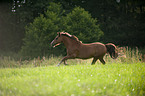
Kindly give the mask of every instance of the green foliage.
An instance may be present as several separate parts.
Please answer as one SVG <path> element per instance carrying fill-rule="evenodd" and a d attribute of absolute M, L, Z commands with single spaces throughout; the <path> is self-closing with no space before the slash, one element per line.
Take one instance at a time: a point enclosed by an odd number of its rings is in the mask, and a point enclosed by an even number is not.
<path fill-rule="evenodd" d="M 70 2 L 76 5 L 79 5 L 89 11 L 92 15 L 94 17 L 98 19 L 98 23 L 99 23 L 101 27 L 100 27 L 104 33 L 104 37 L 99 40 L 105 43 L 111 42 L 118 45 L 123 46 L 131 46 L 135 47 L 138 46 L 142 46 L 142 48 L 145 44 L 145 31 L 143 27 L 144 25 L 145 27 L 145 18 L 142 17 L 145 17 L 145 2 L 142 0 L 108 0 L 110 1 L 102 0 L 82 0 L 85 1 L 81 3 L 81 1 L 76 3 L 72 0 Z M 117 2 L 118 1 L 120 2 Z"/>
<path fill-rule="evenodd" d="M 22 45 L 22 41 L 23 43 L 22 39 L 24 36 L 24 31 L 23 29 L 25 25 L 25 22 L 21 23 L 19 19 L 16 19 L 19 17 L 18 14 L 16 14 L 12 13 L 10 9 L 11 9 L 11 6 L 9 6 L 10 4 L 8 3 L 8 4 L 4 2 L 8 2 L 9 1 L 3 0 L 3 2 L 0 1 L 0 15 L 1 13 L 0 18 L 0 50 L 6 51 L 10 51 L 17 52 L 19 51 Z"/>
<path fill-rule="evenodd" d="M 73 9 L 73 11 L 65 16 L 64 17 L 65 9 L 64 11 L 61 5 L 62 4 L 50 3 L 50 5 L 44 15 L 41 14 L 40 16 L 34 19 L 34 22 L 29 24 L 26 28 L 26 34 L 24 40 L 24 45 L 21 50 L 22 54 L 30 56 L 42 56 L 46 55 L 47 56 L 52 53 L 51 52 L 49 44 L 54 38 L 55 37 L 57 32 L 60 31 L 64 30 L 68 32 L 74 34 L 72 35 L 77 35 L 79 39 L 85 42 L 93 42 L 90 40 L 97 41 L 103 33 L 99 28 L 99 25 L 96 25 L 97 21 L 96 19 L 91 18 L 91 15 L 86 11 L 82 8 L 77 7 Z"/>
<path fill-rule="evenodd" d="M 64 30 L 66 30 L 70 33 L 75 35 L 81 40 L 84 42 L 94 42 L 98 40 L 99 40 L 99 39 L 103 34 L 104 33 L 100 30 L 99 25 L 95 25 L 97 24 L 97 20 L 92 18 L 90 14 L 82 8 L 78 7 L 77 7 L 73 9 L 71 13 L 67 14 L 66 20 L 67 28 Z"/>
<path fill-rule="evenodd" d="M 145 43 L 145 26 L 145 1 L 143 0 L 108 0 L 110 1 L 102 0 L 2 0 L 0 4 L 0 14 L 1 12 L 0 21 L 0 30 L 0 50 L 7 51 L 11 51 L 18 52 L 21 48 L 23 44 L 24 43 L 22 39 L 26 36 L 24 26 L 28 25 L 28 24 L 33 22 L 35 18 L 40 16 L 40 14 L 43 14 L 46 19 L 46 15 L 45 12 L 47 11 L 48 7 L 50 4 L 50 2 L 53 2 L 62 4 L 61 8 L 58 7 L 60 6 L 49 8 L 51 12 L 60 12 L 62 7 L 65 11 L 66 12 L 58 15 L 61 17 L 67 15 L 71 12 L 72 14 L 74 14 L 70 11 L 77 6 L 81 6 L 80 7 L 85 9 L 86 10 L 91 14 L 93 18 L 97 18 L 97 22 L 100 26 L 101 30 L 104 32 L 104 36 L 100 39 L 100 41 L 106 43 L 111 42 L 113 43 L 121 46 L 144 47 Z M 66 19 L 61 18 L 62 23 L 60 25 L 62 30 L 71 31 L 72 29 L 76 32 L 75 28 L 77 29 L 74 24 L 74 26 L 69 25 L 70 27 L 71 28 L 64 26 L 67 24 L 64 22 L 62 22 Z M 89 40 L 85 40 L 81 37 L 83 37 L 87 38 L 83 32 L 79 32 L 82 34 L 75 33 L 74 31 L 74 35 L 78 35 L 80 37 L 79 39 L 85 42 L 90 42 Z M 96 41 L 98 37 L 95 38 L 94 34 L 93 37 L 94 36 L 92 41 Z M 88 36 L 92 36 L 92 35 L 87 34 Z M 83 28 L 79 29 L 83 30 Z M 74 22 L 76 21 L 71 21 Z M 89 30 L 92 28 L 88 29 Z M 90 32 L 85 32 L 88 33 Z"/>
<path fill-rule="evenodd" d="M 26 35 L 24 39 L 25 44 L 24 45 L 21 50 L 24 55 L 33 56 L 42 56 L 46 54 L 44 53 L 48 53 L 49 49 L 49 44 L 51 41 L 53 37 L 54 39 L 54 34 L 60 30 L 60 28 L 59 28 L 61 20 L 59 15 L 62 14 L 60 7 L 60 5 L 59 4 L 51 3 L 51 4 L 48 8 L 48 9 L 45 13 L 46 16 L 44 18 L 44 15 L 41 15 L 35 19 L 33 23 L 29 23 L 31 24 L 26 27 Z M 54 8 L 57 7 L 57 9 Z"/>

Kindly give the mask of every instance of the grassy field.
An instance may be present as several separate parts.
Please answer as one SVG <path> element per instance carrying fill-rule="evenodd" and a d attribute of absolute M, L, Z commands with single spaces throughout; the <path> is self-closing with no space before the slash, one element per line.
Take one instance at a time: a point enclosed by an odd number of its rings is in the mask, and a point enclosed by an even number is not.
<path fill-rule="evenodd" d="M 58 67 L 52 66 L 47 67 L 25 68 L 8 68 L 0 69 L 0 96 L 106 96 L 144 96 L 145 94 L 145 64 L 141 63 L 137 63 L 135 64 L 106 64 L 105 66 L 100 64 L 98 65 L 90 66 L 92 65 L 80 65 L 62 66 Z"/>
<path fill-rule="evenodd" d="M 86 60 L 68 60 L 68 62 L 69 66 L 64 66 L 63 63 L 60 67 L 56 67 L 57 63 L 61 60 L 62 57 L 56 57 L 52 56 L 48 58 L 46 57 L 40 58 L 40 57 L 28 60 L 23 60 L 20 58 L 16 60 L 10 56 L 0 56 L 0 96 L 145 96 L 145 62 L 144 64 L 141 54 L 136 50 L 127 49 L 122 49 L 122 50 L 124 54 L 120 55 L 118 59 L 113 60 L 107 55 L 105 56 L 106 64 L 107 65 L 102 65 L 99 61 L 94 65 L 92 67 L 91 63 L 92 59 Z"/>

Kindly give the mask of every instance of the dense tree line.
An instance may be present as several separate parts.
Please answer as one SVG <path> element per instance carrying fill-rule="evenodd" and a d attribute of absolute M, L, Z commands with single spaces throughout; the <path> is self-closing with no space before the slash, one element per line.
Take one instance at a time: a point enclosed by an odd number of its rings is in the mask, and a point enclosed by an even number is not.
<path fill-rule="evenodd" d="M 32 25 L 29 23 L 31 23 L 35 22 L 35 18 L 41 18 L 46 15 L 47 10 L 50 4 L 50 2 L 60 3 L 65 11 L 66 12 L 60 12 L 64 14 L 58 14 L 64 16 L 69 15 L 75 7 L 79 6 L 90 13 L 93 18 L 97 20 L 96 24 L 100 25 L 100 29 L 104 32 L 104 34 L 100 39 L 96 39 L 96 40 L 104 43 L 111 42 L 121 46 L 144 47 L 145 43 L 145 17 L 145 1 L 143 0 L 2 0 L 0 3 L 0 50 L 10 51 L 14 51 L 18 52 L 24 44 L 24 39 L 26 35 L 27 26 Z M 90 36 L 88 40 L 83 40 L 80 35 L 80 39 L 85 42 L 91 42 L 91 38 Z M 65 26 L 62 26 L 62 30 L 64 30 Z M 85 32 L 87 33 L 85 34 L 89 36 L 89 32 Z M 66 28 L 70 32 L 75 30 L 69 30 Z M 77 35 L 80 33 L 73 33 Z M 95 39 L 92 38 L 93 43 Z"/>
<path fill-rule="evenodd" d="M 75 2 L 75 0 L 70 0 L 72 1 L 71 4 L 74 5 L 79 5 L 87 10 L 91 13 L 93 17 L 98 19 L 99 24 L 101 25 L 101 29 L 103 30 L 104 34 L 104 35 L 100 41 L 103 41 L 104 43 L 108 42 L 112 42 L 118 45 L 125 46 L 144 46 L 145 44 L 145 30 L 144 25 L 145 27 L 145 1 L 143 0 L 104 0 L 82 0 L 84 1 L 80 0 L 80 2 Z M 81 6 L 80 4 L 81 2 Z"/>

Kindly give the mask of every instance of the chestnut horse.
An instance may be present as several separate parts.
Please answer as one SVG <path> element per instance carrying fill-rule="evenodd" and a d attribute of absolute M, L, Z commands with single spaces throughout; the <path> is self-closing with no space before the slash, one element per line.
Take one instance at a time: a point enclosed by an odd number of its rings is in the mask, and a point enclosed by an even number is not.
<path fill-rule="evenodd" d="M 116 59 L 118 56 L 117 49 L 115 45 L 111 43 L 105 44 L 99 43 L 99 42 L 87 44 L 84 44 L 80 41 L 79 41 L 77 37 L 73 35 L 69 35 L 71 34 L 64 32 L 66 33 L 62 32 L 58 32 L 57 34 L 58 34 L 55 38 L 51 43 L 51 46 L 56 47 L 54 46 L 58 46 L 61 43 L 63 43 L 67 50 L 67 56 L 64 57 L 58 65 L 59 66 L 63 61 L 65 65 L 67 65 L 66 62 L 67 59 L 76 59 L 74 58 L 86 59 L 93 58 L 92 65 L 96 63 L 95 62 L 99 59 L 102 64 L 105 64 L 105 62 L 103 58 L 106 53 L 108 52 L 113 59 Z"/>

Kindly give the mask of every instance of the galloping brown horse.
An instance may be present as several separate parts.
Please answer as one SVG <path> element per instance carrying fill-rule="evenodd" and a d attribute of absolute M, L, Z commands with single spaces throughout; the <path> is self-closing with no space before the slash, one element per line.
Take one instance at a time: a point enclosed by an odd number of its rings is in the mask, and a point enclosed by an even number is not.
<path fill-rule="evenodd" d="M 67 56 L 64 57 L 58 65 L 59 66 L 63 61 L 65 65 L 67 65 L 66 62 L 67 59 L 76 59 L 74 58 L 86 59 L 93 58 L 92 65 L 96 63 L 95 62 L 99 59 L 102 64 L 105 64 L 105 62 L 103 58 L 106 53 L 108 52 L 113 59 L 116 59 L 118 56 L 117 49 L 115 45 L 111 43 L 105 44 L 99 43 L 99 42 L 87 44 L 84 44 L 80 41 L 79 41 L 77 37 L 73 35 L 69 35 L 71 34 L 64 32 L 66 33 L 62 32 L 58 32 L 57 34 L 58 34 L 55 39 L 51 42 L 51 46 L 56 47 L 54 46 L 58 46 L 60 43 L 64 43 L 65 48 L 66 46 L 67 52 Z"/>

